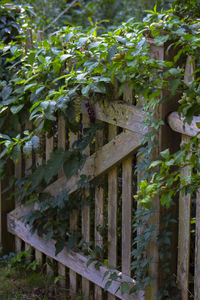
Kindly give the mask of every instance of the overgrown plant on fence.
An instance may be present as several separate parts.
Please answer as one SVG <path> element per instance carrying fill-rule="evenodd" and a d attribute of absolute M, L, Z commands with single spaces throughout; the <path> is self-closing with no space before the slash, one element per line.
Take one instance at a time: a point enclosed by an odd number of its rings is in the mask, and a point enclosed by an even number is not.
<path fill-rule="evenodd" d="M 67 179 L 71 178 L 79 169 L 83 168 L 86 158 L 85 150 L 89 144 L 93 143 L 95 134 L 101 127 L 95 120 L 93 105 L 103 100 L 114 101 L 113 96 L 117 84 L 118 98 L 122 100 L 123 91 L 128 87 L 134 90 L 134 98 L 136 105 L 140 106 L 141 98 L 144 103 L 145 120 L 144 125 L 148 130 L 139 153 L 141 162 L 138 166 L 138 171 L 146 170 L 137 193 L 138 205 L 134 229 L 144 228 L 134 242 L 140 245 L 133 253 L 134 261 L 132 266 L 137 284 L 130 292 L 136 292 L 149 286 L 154 279 L 149 272 L 150 258 L 146 258 L 146 250 L 151 240 L 157 236 L 157 230 L 149 221 L 152 214 L 152 199 L 159 195 L 162 206 L 166 209 L 163 232 L 159 235 L 157 241 L 160 246 L 160 256 L 166 280 L 159 293 L 159 299 L 166 297 L 178 298 L 176 279 L 170 275 L 170 243 L 171 233 L 167 226 L 175 220 L 166 212 L 173 204 L 175 197 L 180 190 L 184 193 L 192 193 L 197 190 L 200 181 L 199 172 L 198 138 L 196 137 L 183 144 L 178 152 L 172 153 L 167 149 L 158 154 L 157 159 L 151 159 L 151 154 L 157 146 L 157 134 L 163 124 L 163 120 L 156 119 L 156 111 L 158 106 L 172 96 L 180 94 L 179 114 L 184 115 L 186 123 L 190 123 L 194 115 L 198 115 L 200 110 L 199 65 L 198 67 L 200 29 L 198 21 L 183 18 L 178 8 L 164 12 L 150 11 L 142 24 L 134 23 L 133 19 L 124 23 L 113 31 L 98 35 L 98 24 L 87 31 L 69 26 L 60 28 L 46 40 L 36 41 L 36 33 L 33 33 L 33 41 L 29 50 L 25 46 L 25 35 L 21 35 L 19 24 L 15 16 L 21 13 L 14 8 L 1 7 L 2 18 L 1 23 L 1 93 L 0 120 L 1 136 L 1 174 L 3 179 L 6 173 L 6 161 L 11 158 L 16 164 L 22 151 L 27 157 L 33 153 L 42 154 L 42 138 L 46 136 L 50 137 L 57 134 L 56 124 L 58 116 L 63 116 L 69 129 L 80 137 L 71 149 L 64 150 L 60 149 L 52 153 L 50 159 L 35 169 L 33 173 L 17 181 L 18 189 L 16 193 L 19 203 L 36 206 L 23 218 L 31 227 L 33 232 L 37 232 L 40 236 L 45 235 L 47 239 L 56 239 L 56 254 L 66 247 L 70 250 L 74 247 L 81 248 L 84 243 L 80 231 L 72 234 L 67 226 L 71 210 L 82 208 L 80 194 L 90 186 L 90 179 L 83 175 L 79 183 L 80 188 L 76 194 L 69 195 L 68 191 L 63 191 L 58 197 L 53 197 L 43 192 L 49 183 L 53 181 L 61 167 Z M 148 41 L 150 37 L 158 47 L 165 44 L 167 53 L 173 48 L 177 53 L 167 61 L 151 59 Z M 191 56 L 196 65 L 196 79 L 187 86 L 184 82 L 184 68 L 187 56 Z M 86 104 L 90 120 L 89 128 L 83 132 L 79 122 L 82 102 Z M 193 171 L 190 178 L 180 181 L 180 169 L 189 165 Z M 31 130 L 26 128 L 27 119 L 33 123 Z M 168 90 L 166 97 L 160 97 L 161 90 Z M 97 251 L 94 245 L 90 245 L 89 253 Z M 11 177 L 9 188 L 17 182 Z M 123 289 L 128 289 L 129 285 L 124 285 Z M 21 130 L 16 129 L 20 122 Z M 188 155 L 192 148 L 192 155 Z M 92 200 L 88 197 L 88 204 Z M 10 26 L 10 31 L 6 30 Z"/>

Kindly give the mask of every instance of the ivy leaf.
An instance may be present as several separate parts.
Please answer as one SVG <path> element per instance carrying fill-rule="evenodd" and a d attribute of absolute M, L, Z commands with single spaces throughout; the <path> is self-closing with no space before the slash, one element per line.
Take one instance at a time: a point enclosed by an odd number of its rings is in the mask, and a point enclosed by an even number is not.
<path fill-rule="evenodd" d="M 1 94 L 2 99 L 3 101 L 8 99 L 12 92 L 12 88 L 7 86 L 3 88 Z"/>
<path fill-rule="evenodd" d="M 161 152 L 160 153 L 161 157 L 162 157 L 167 160 L 169 157 L 170 156 L 169 149 L 167 149 Z"/>
<path fill-rule="evenodd" d="M 73 56 L 70 54 L 64 54 L 60 56 L 60 61 L 62 62 L 71 57 Z"/>
<path fill-rule="evenodd" d="M 160 164 L 162 164 L 162 161 L 158 160 L 159 161 L 154 161 L 150 164 L 149 168 L 152 168 L 158 166 Z"/>
<path fill-rule="evenodd" d="M 98 61 L 95 59 L 92 59 L 88 60 L 84 63 L 84 67 L 86 67 L 88 72 L 92 72 L 98 65 Z"/>
<path fill-rule="evenodd" d="M 107 60 L 109 64 L 110 63 L 112 58 L 114 57 L 117 52 L 117 45 L 112 45 L 108 50 Z"/>
<path fill-rule="evenodd" d="M 64 249 L 65 245 L 65 241 L 61 240 L 60 240 L 56 242 L 55 247 L 56 249 L 55 254 L 56 256 Z"/>
<path fill-rule="evenodd" d="M 104 290 L 107 291 L 111 285 L 112 283 L 112 281 L 110 280 L 108 280 L 105 285 Z"/>
<path fill-rule="evenodd" d="M 99 82 L 97 83 L 93 83 L 91 86 L 91 90 L 96 93 L 99 93 L 106 94 L 106 87 L 104 83 L 103 82 Z"/>
<path fill-rule="evenodd" d="M 163 44 L 169 39 L 169 35 L 165 35 L 163 36 L 157 35 L 154 40 L 155 40 L 155 42 L 157 46 L 161 46 Z"/>
<path fill-rule="evenodd" d="M 116 36 L 117 41 L 123 44 L 126 44 L 127 39 L 123 37 L 119 36 Z"/>
<path fill-rule="evenodd" d="M 18 160 L 21 154 L 20 146 L 18 144 L 14 146 L 12 150 L 11 155 L 10 155 L 12 160 L 16 163 Z"/>
<path fill-rule="evenodd" d="M 11 106 L 10 109 L 13 114 L 17 114 L 24 106 L 24 104 L 20 104 L 22 105 Z"/>
<path fill-rule="evenodd" d="M 58 171 L 61 167 L 63 163 L 63 157 L 64 153 L 62 149 L 59 149 L 51 153 L 50 159 L 47 162 L 45 173 L 45 180 L 47 184 L 49 183 L 52 178 L 52 177 L 56 175 Z"/>
<path fill-rule="evenodd" d="M 33 136 L 31 139 L 33 149 L 36 150 L 38 150 L 40 147 L 40 141 L 38 136 Z"/>
<path fill-rule="evenodd" d="M 122 296 L 126 291 L 127 293 L 127 291 L 129 288 L 129 283 L 127 282 L 122 282 L 121 285 L 121 292 Z"/>
<path fill-rule="evenodd" d="M 78 47 L 81 47 L 85 45 L 89 38 L 90 37 L 81 37 L 78 42 Z"/>
<path fill-rule="evenodd" d="M 63 170 L 66 177 L 68 179 L 73 175 L 80 169 L 81 169 L 85 161 L 86 160 L 81 159 L 80 156 L 75 153 L 73 153 L 69 156 L 71 157 L 63 164 Z"/>
<path fill-rule="evenodd" d="M 175 95 L 175 93 L 178 88 L 181 84 L 181 79 L 175 79 L 171 81 L 170 81 L 169 85 L 171 90 L 172 95 Z"/>
<path fill-rule="evenodd" d="M 29 156 L 32 152 L 32 142 L 31 141 L 27 141 L 23 147 L 23 151 L 26 156 Z"/>
<path fill-rule="evenodd" d="M 90 96 L 89 95 L 89 92 L 91 88 L 90 85 L 86 85 L 88 86 L 83 87 L 81 91 L 82 95 L 86 97 Z"/>

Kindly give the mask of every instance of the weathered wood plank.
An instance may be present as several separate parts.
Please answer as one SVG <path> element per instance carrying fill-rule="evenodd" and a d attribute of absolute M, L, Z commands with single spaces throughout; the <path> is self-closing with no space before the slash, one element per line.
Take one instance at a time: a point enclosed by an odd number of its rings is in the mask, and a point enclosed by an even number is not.
<path fill-rule="evenodd" d="M 177 275 L 177 279 L 178 283 L 181 293 L 181 300 L 188 300 L 189 298 L 188 292 L 189 282 L 189 274 L 190 252 L 190 228 L 191 206 L 191 194 L 183 195 L 180 192 L 179 199 L 179 224 L 178 247 L 178 258 Z M 184 81 L 186 85 L 190 85 L 192 80 L 194 80 L 193 75 L 194 69 L 191 63 L 191 57 L 188 57 L 186 62 L 185 73 Z M 187 176 L 191 176 L 191 169 L 189 166 L 181 169 L 181 178 L 185 178 Z M 182 142 L 188 143 L 191 137 L 182 134 Z"/>
<path fill-rule="evenodd" d="M 194 278 L 194 300 L 200 300 L 200 188 L 197 192 L 196 197 L 196 219 L 195 238 L 195 261 Z"/>
<path fill-rule="evenodd" d="M 191 204 L 191 194 L 183 195 L 180 192 L 179 199 L 179 223 L 178 246 L 178 255 L 177 276 L 177 280 L 181 293 L 181 300 L 188 300 L 189 273 L 190 250 L 190 226 Z M 186 176 L 190 176 L 191 172 L 191 171 L 190 167 L 186 167 L 181 169 L 181 178 L 185 178 Z M 182 135 L 182 141 L 184 142 L 188 142 L 190 138 L 187 136 Z"/>
<path fill-rule="evenodd" d="M 25 175 L 30 175 L 32 172 L 33 155 L 33 154 L 32 152 L 28 157 L 25 157 Z M 27 120 L 25 124 L 26 130 L 32 130 L 32 128 L 33 126 L 31 121 Z M 25 250 L 31 250 L 31 247 L 29 243 L 25 243 Z M 32 35 L 32 30 L 31 33 Z"/>
<path fill-rule="evenodd" d="M 76 297 L 78 287 L 77 284 L 77 273 L 71 269 L 69 271 L 70 289 L 70 296 L 72 300 L 74 300 Z M 70 216 L 70 232 L 76 232 L 78 227 L 78 211 L 73 211 Z M 73 143 L 76 141 L 77 137 L 76 135 L 71 132 L 70 133 L 70 148 L 72 148 Z"/>
<path fill-rule="evenodd" d="M 200 300 L 200 190 L 198 190 L 196 196 L 196 219 L 195 238 L 195 260 L 194 277 L 194 299 L 196 300 Z"/>
<path fill-rule="evenodd" d="M 108 176 L 108 262 L 110 266 L 116 267 L 117 263 L 117 209 L 118 205 L 117 201 L 118 191 L 118 180 L 117 167 L 115 166 L 109 171 Z M 113 125 L 109 125 L 108 137 L 110 141 L 111 140 L 117 135 L 117 127 Z M 116 297 L 110 294 L 108 294 L 108 300 L 114 300 L 117 298 Z M 112 154 L 113 156 L 113 151 Z"/>
<path fill-rule="evenodd" d="M 104 222 L 104 200 L 105 194 L 104 189 L 102 186 L 98 187 L 99 186 L 95 187 L 95 246 L 97 246 L 101 248 L 103 247 L 103 238 L 98 229 L 99 226 L 103 228 Z M 104 132 L 105 131 L 101 130 L 96 132 L 96 140 L 95 149 L 97 150 L 104 145 Z M 102 300 L 103 298 L 103 293 L 102 289 L 98 286 L 95 286 L 94 297 L 97 300 Z M 104 177 L 101 177 L 102 181 L 104 181 Z"/>
<path fill-rule="evenodd" d="M 127 104 L 117 101 L 110 101 L 102 100 L 102 101 L 94 105 L 94 110 L 96 119 L 106 122 L 110 124 L 118 126 L 128 130 L 142 134 L 146 133 L 145 132 L 143 125 L 144 115 L 141 109 L 138 108 L 133 105 L 129 104 Z M 82 103 L 82 113 L 87 114 L 88 114 L 87 109 L 84 103 Z"/>
<path fill-rule="evenodd" d="M 135 150 L 140 146 L 141 142 L 141 138 L 142 138 L 140 134 L 129 132 L 130 133 L 124 132 L 114 138 L 107 144 L 97 151 L 92 155 L 86 159 L 86 162 L 83 168 L 79 173 L 80 174 L 75 175 L 68 181 L 63 177 L 59 179 L 44 190 L 55 196 L 60 193 L 65 189 L 69 190 L 72 194 L 77 188 L 77 183 L 80 178 L 81 174 L 86 174 L 91 176 L 91 180 L 105 172 L 115 164 L 121 161 L 125 157 Z M 123 146 L 126 144 L 126 147 Z"/>
<path fill-rule="evenodd" d="M 97 270 L 95 267 L 95 262 L 90 264 L 87 268 L 87 265 L 86 265 L 89 258 L 84 256 L 80 253 L 71 251 L 72 252 L 67 252 L 65 249 L 56 256 L 55 255 L 55 242 L 53 241 L 46 242 L 45 239 L 40 237 L 36 234 L 31 235 L 30 231 L 30 227 L 22 222 L 21 219 L 27 212 L 28 208 L 20 207 L 8 214 L 8 228 L 9 232 L 21 238 L 26 243 L 28 242 L 33 248 L 37 249 L 49 257 L 71 269 L 82 276 L 100 287 L 104 288 L 105 284 L 107 280 L 107 276 L 104 280 L 102 280 L 103 276 L 107 269 L 106 267 L 102 266 Z M 121 281 L 126 281 L 133 284 L 136 282 L 129 277 L 116 270 L 112 270 L 122 277 L 119 281 L 113 283 L 109 288 L 109 292 L 121 299 L 126 300 L 144 300 L 144 294 L 142 290 L 138 295 L 130 295 L 126 293 L 122 296 L 118 288 Z"/>
<path fill-rule="evenodd" d="M 20 154 L 18 161 L 15 165 L 15 178 L 17 179 L 21 179 L 22 177 L 22 154 Z M 15 250 L 17 253 L 21 251 L 22 249 L 22 240 L 20 238 L 16 237 L 15 238 Z M 22 126 L 18 125 L 18 132 L 21 132 L 21 127 Z M 15 201 L 15 208 L 18 205 L 16 199 Z"/>
<path fill-rule="evenodd" d="M 83 198 L 84 196 L 84 206 L 82 210 L 82 232 L 83 238 L 86 243 L 89 243 L 90 241 L 90 219 L 91 221 L 90 214 L 90 206 L 86 204 L 87 200 L 86 200 L 90 193 L 90 191 L 89 190 L 85 190 L 84 193 Z M 84 296 L 88 299 L 89 299 L 90 291 L 90 283 L 87 278 L 82 277 L 82 291 Z M 89 124 L 89 120 L 88 116 L 84 115 L 82 117 L 82 121 L 83 129 L 87 128 Z M 90 154 L 90 150 L 89 146 L 84 150 L 84 154 L 89 156 Z"/>
<path fill-rule="evenodd" d="M 42 165 L 42 159 L 43 161 L 42 154 L 40 153 L 36 153 L 35 162 L 37 167 L 40 167 L 38 166 Z M 38 262 L 41 266 L 42 264 L 42 259 L 43 261 L 42 253 L 36 249 L 35 252 L 35 258 Z M 44 143 L 41 145 L 39 145 L 43 148 L 44 147 Z M 39 126 L 39 122 L 37 122 L 37 127 Z M 42 136 L 39 136 L 41 140 L 42 140 Z M 38 35 L 38 39 L 40 38 L 39 36 L 39 32 Z"/>
<path fill-rule="evenodd" d="M 133 165 L 132 167 L 133 160 L 131 155 L 130 157 L 129 157 L 122 161 L 122 272 L 128 275 L 129 277 L 131 274 L 131 248 L 132 240 L 131 242 L 132 232 L 132 204 L 133 198 L 132 200 L 133 172 Z M 123 97 L 125 102 L 127 102 L 132 103 L 133 95 L 133 90 L 131 89 L 127 86 L 125 90 L 124 95 Z"/>
<path fill-rule="evenodd" d="M 64 118 L 61 115 L 58 119 L 58 148 L 61 148 L 65 150 L 66 144 L 66 126 Z M 64 278 L 60 280 L 59 281 L 60 286 L 65 287 L 66 285 L 66 280 L 64 279 L 66 274 L 66 270 L 64 265 L 62 264 L 58 264 L 58 274 Z M 58 172 L 58 177 L 62 177 L 64 175 L 63 173 L 63 169 L 60 169 Z"/>
<path fill-rule="evenodd" d="M 149 273 L 155 278 L 154 282 L 148 286 L 145 292 L 145 300 L 157 300 L 157 295 L 159 288 L 159 246 L 157 240 L 159 234 L 160 226 L 160 200 L 158 195 L 152 199 L 152 205 L 153 213 L 149 221 L 149 223 L 153 225 L 156 229 L 156 235 L 154 239 L 152 239 L 147 250 L 148 254 L 147 255 L 151 257 L 151 261 L 149 269 Z M 163 133 L 160 127 L 158 131 L 157 131 L 155 140 L 158 144 L 158 146 L 152 150 L 151 157 L 152 161 L 158 157 L 164 146 L 164 141 L 166 144 L 166 141 L 162 140 L 163 136 L 162 135 Z M 164 60 L 164 46 L 159 47 L 154 44 L 150 44 L 151 58 L 158 60 Z M 159 105 L 155 108 L 155 113 L 154 117 L 157 121 L 157 119 L 163 119 L 166 112 L 166 109 L 165 109 Z M 163 94 L 161 91 L 160 98 L 162 98 Z"/>
<path fill-rule="evenodd" d="M 45 140 L 46 146 L 45 152 L 46 156 L 46 160 L 47 162 L 50 158 L 50 156 L 54 148 L 54 138 L 52 137 L 48 138 L 47 135 Z M 47 273 L 51 273 L 52 271 L 51 264 L 50 266 L 51 262 L 53 265 L 53 261 L 50 258 L 47 257 L 46 258 L 46 263 L 47 261 L 46 268 Z M 48 264 L 49 260 L 50 259 L 50 264 L 49 263 Z"/>
<path fill-rule="evenodd" d="M 177 112 L 172 112 L 168 117 L 168 123 L 172 130 L 185 135 L 190 136 L 196 136 L 198 133 L 198 137 L 200 137 L 199 133 L 199 129 L 196 124 L 200 122 L 200 117 L 193 117 L 191 124 L 184 122 L 184 118 L 179 116 Z"/>

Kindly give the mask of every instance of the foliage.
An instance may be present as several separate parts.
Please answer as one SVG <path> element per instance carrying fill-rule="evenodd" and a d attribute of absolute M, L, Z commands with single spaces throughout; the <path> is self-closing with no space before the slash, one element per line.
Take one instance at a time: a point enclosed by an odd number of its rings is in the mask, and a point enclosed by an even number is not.
<path fill-rule="evenodd" d="M 116 0 L 106 0 L 102 1 L 87 0 L 71 1 L 61 0 L 57 2 L 51 0 L 47 2 L 44 0 L 32 0 L 26 1 L 22 0 L 14 1 L 19 5 L 25 5 L 29 10 L 29 15 L 31 19 L 32 27 L 43 30 L 48 28 L 48 31 L 54 31 L 55 29 L 65 25 L 70 25 L 88 27 L 92 24 L 96 24 L 103 20 L 107 21 L 100 26 L 104 29 L 108 27 L 117 26 L 122 22 L 127 21 L 129 18 L 134 17 L 138 20 L 142 20 L 145 14 L 145 10 L 150 8 L 157 3 L 155 0 L 150 3 L 146 0 L 136 1 L 138 0 L 126 0 L 122 1 Z M 74 1 L 74 3 L 66 13 L 60 16 L 54 24 L 53 21 L 66 9 L 70 6 Z M 5 0 L 2 2 L 10 2 Z M 42 10 L 40 9 L 42 6 Z"/>
<path fill-rule="evenodd" d="M 144 137 L 143 146 L 139 153 L 142 157 L 142 164 L 138 165 L 138 169 L 146 169 L 145 176 L 141 182 L 137 195 L 139 206 L 136 216 L 134 230 L 143 227 L 141 235 L 135 239 L 134 245 L 140 245 L 132 252 L 134 260 L 132 267 L 138 283 L 136 290 L 149 285 L 153 279 L 148 273 L 151 258 L 146 259 L 145 252 L 149 243 L 156 235 L 157 228 L 153 228 L 149 221 L 152 211 L 152 199 L 159 195 L 162 206 L 168 209 L 173 203 L 173 198 L 180 190 L 184 193 L 193 193 L 199 185 L 199 158 L 197 153 L 198 141 L 197 137 L 191 139 L 190 143 L 181 145 L 180 151 L 171 154 L 167 148 L 160 153 L 154 162 L 151 158 L 151 154 L 157 145 L 157 132 L 163 124 L 163 120 L 157 120 L 155 115 L 158 105 L 169 97 L 178 94 L 183 95 L 179 102 L 179 113 L 185 117 L 186 122 L 190 123 L 194 115 L 199 114 L 199 77 L 188 86 L 183 82 L 185 57 L 190 54 L 197 60 L 199 53 L 199 21 L 188 18 L 182 19 L 182 14 L 177 13 L 177 7 L 164 12 L 149 11 L 142 24 L 136 23 L 131 19 L 114 30 L 98 35 L 98 24 L 94 24 L 85 30 L 79 27 L 66 26 L 59 29 L 46 40 L 39 42 L 34 41 L 31 49 L 24 51 L 24 37 L 16 38 L 20 32 L 16 32 L 12 38 L 3 31 L 0 49 L 3 58 L 1 84 L 0 128 L 2 149 L 1 158 L 11 157 L 16 163 L 20 157 L 21 149 L 27 157 L 32 153 L 43 153 L 39 137 L 52 136 L 57 134 L 56 122 L 59 116 L 64 116 L 68 127 L 73 133 L 79 133 L 79 140 L 74 144 L 72 149 L 63 150 L 59 149 L 53 153 L 50 159 L 39 167 L 34 166 L 36 171 L 17 182 L 19 188 L 17 196 L 19 201 L 36 205 L 37 209 L 29 213 L 25 219 L 39 235 L 45 234 L 47 239 L 54 238 L 56 242 L 56 253 L 60 252 L 65 245 L 70 249 L 80 243 L 81 236 L 78 231 L 76 236 L 71 234 L 67 225 L 71 211 L 82 207 L 80 196 L 84 189 L 89 187 L 89 178 L 83 176 L 79 183 L 80 188 L 76 196 L 65 191 L 56 197 L 49 196 L 43 192 L 46 186 L 53 181 L 58 171 L 62 167 L 67 179 L 71 178 L 84 164 L 85 159 L 84 150 L 92 142 L 99 125 L 94 123 L 94 115 L 88 130 L 84 133 L 80 125 L 80 103 L 85 101 L 91 108 L 95 101 L 108 98 L 111 102 L 116 81 L 118 85 L 118 96 L 120 100 L 127 85 L 135 91 L 135 102 L 138 102 L 139 96 L 145 99 L 145 126 L 150 129 Z M 160 293 L 160 299 L 167 296 L 175 298 L 177 291 L 169 275 L 169 257 L 166 251 L 170 244 L 170 235 L 168 224 L 175 221 L 169 216 L 165 218 L 165 229 L 158 239 L 163 261 L 163 272 L 166 278 L 166 285 Z M 170 60 L 165 61 L 152 59 L 145 36 L 153 38 L 157 45 L 166 44 L 169 52 L 172 47 L 176 50 L 176 55 Z M 180 169 L 188 164 L 193 170 L 191 178 L 186 178 L 180 182 Z M 18 131 L 17 127 L 18 121 L 24 127 L 27 119 L 33 122 L 33 129 Z M 168 89 L 170 94 L 165 99 L 160 99 L 161 89 Z M 2 8 L 3 13 L 7 15 L 8 9 Z M 196 72 L 198 76 L 199 68 L 198 62 Z M 187 155 L 192 148 L 192 155 Z M 10 22 L 9 17 L 4 22 Z M 6 166 L 1 164 L 2 170 Z M 109 279 L 107 286 L 111 283 Z"/>

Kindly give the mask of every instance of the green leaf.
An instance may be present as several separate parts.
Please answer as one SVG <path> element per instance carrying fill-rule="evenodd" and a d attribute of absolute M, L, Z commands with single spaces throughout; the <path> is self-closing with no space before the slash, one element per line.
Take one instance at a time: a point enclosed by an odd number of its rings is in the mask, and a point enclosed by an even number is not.
<path fill-rule="evenodd" d="M 64 249 L 65 245 L 65 241 L 61 240 L 59 241 L 57 241 L 55 245 L 55 250 L 56 248 L 55 254 L 56 256 Z"/>
<path fill-rule="evenodd" d="M 36 83 L 32 83 L 27 85 L 24 87 L 24 92 L 32 88 L 33 87 L 34 87 L 38 84 Z"/>
<path fill-rule="evenodd" d="M 11 106 L 10 109 L 13 114 L 17 114 L 24 106 L 24 104 L 20 104 L 22 105 Z"/>
<path fill-rule="evenodd" d="M 175 79 L 171 81 L 170 81 L 169 85 L 171 90 L 172 95 L 175 95 L 175 93 L 180 85 L 181 85 L 181 79 Z"/>
<path fill-rule="evenodd" d="M 122 282 L 121 285 L 121 293 L 122 295 L 128 291 L 129 289 L 129 283 L 127 282 Z"/>
<path fill-rule="evenodd" d="M 110 280 L 106 282 L 104 289 L 106 291 L 109 289 L 112 283 L 112 281 Z"/>
<path fill-rule="evenodd" d="M 88 86 L 83 87 L 81 91 L 82 95 L 86 97 L 90 96 L 89 95 L 90 89 L 91 89 L 90 85 L 86 85 Z"/>
<path fill-rule="evenodd" d="M 17 143 L 17 145 L 13 147 L 11 154 L 11 159 L 16 163 L 19 159 L 21 154 L 21 150 L 19 145 Z"/>
<path fill-rule="evenodd" d="M 154 40 L 155 40 L 156 45 L 160 46 L 164 44 L 169 38 L 169 35 L 165 35 L 163 36 L 157 35 Z"/>
<path fill-rule="evenodd" d="M 150 164 L 149 168 L 152 168 L 158 166 L 160 164 L 162 164 L 162 161 L 158 160 L 159 161 L 154 161 Z"/>
<path fill-rule="evenodd" d="M 60 56 L 60 61 L 62 62 L 71 57 L 73 56 L 70 54 L 64 54 Z"/>
<path fill-rule="evenodd" d="M 169 149 L 167 149 L 161 152 L 160 153 L 161 157 L 162 157 L 167 160 L 169 158 L 170 154 Z"/>
<path fill-rule="evenodd" d="M 63 166 L 63 170 L 66 177 L 68 179 L 72 176 L 80 169 L 81 169 L 85 161 L 79 158 L 81 157 L 75 153 L 71 153 L 69 159 L 66 160 Z"/>
<path fill-rule="evenodd" d="M 3 101 L 8 99 L 12 92 L 12 88 L 8 86 L 7 86 L 3 88 L 1 94 L 2 99 Z"/>

